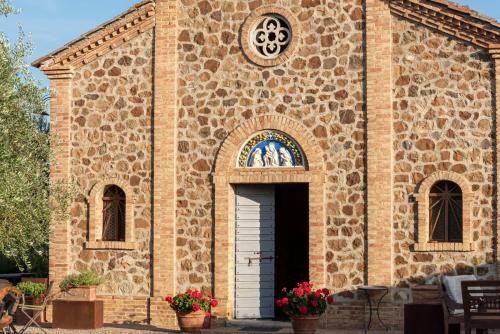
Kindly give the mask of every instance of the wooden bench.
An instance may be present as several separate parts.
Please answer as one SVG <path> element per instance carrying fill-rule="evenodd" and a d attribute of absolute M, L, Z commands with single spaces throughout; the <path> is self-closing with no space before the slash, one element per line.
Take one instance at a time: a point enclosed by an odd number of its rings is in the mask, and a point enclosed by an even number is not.
<path fill-rule="evenodd" d="M 500 281 L 461 281 L 464 316 L 465 334 L 471 334 L 472 328 L 476 328 L 477 332 L 489 329 L 500 329 Z"/>

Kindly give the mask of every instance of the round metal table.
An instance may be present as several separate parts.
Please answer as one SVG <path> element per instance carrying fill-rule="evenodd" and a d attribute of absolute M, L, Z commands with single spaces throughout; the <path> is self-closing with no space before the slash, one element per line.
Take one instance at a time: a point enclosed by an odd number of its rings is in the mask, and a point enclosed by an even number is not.
<path fill-rule="evenodd" d="M 357 289 L 363 291 L 367 299 L 368 304 L 369 308 L 369 319 L 368 324 L 365 328 L 365 334 L 371 327 L 373 311 L 376 311 L 379 322 L 387 331 L 390 328 L 384 324 L 380 317 L 380 305 L 383 299 L 389 292 L 389 288 L 386 286 L 381 286 L 375 285 L 373 286 L 362 286 Z M 376 304 L 373 303 L 371 294 L 375 292 L 382 293 Z"/>

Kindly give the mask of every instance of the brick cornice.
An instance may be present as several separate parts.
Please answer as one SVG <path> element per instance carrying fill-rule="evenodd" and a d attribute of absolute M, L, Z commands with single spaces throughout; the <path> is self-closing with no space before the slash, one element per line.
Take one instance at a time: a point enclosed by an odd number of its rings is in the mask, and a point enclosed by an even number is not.
<path fill-rule="evenodd" d="M 482 15 L 470 9 L 466 6 L 461 6 L 445 0 L 389 0 L 388 3 L 392 13 L 435 29 L 463 40 L 485 48 L 498 48 L 500 44 L 500 23 L 491 18 Z"/>
<path fill-rule="evenodd" d="M 154 26 L 155 6 L 155 1 L 151 0 L 145 0 L 132 7 L 127 11 L 74 40 L 63 47 L 53 52 L 34 61 L 31 66 L 39 68 L 48 75 L 55 71 L 63 69 L 76 69 L 92 61 L 118 47 L 141 33 L 150 29 Z"/>

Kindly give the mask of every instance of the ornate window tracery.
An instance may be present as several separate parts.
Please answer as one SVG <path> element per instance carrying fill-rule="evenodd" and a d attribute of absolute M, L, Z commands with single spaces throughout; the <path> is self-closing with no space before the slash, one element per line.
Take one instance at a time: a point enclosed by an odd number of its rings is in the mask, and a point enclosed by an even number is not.
<path fill-rule="evenodd" d="M 272 59 L 276 58 L 281 54 L 286 51 L 291 41 L 292 33 L 290 26 L 285 18 L 279 15 L 273 14 L 275 15 L 266 15 L 260 18 L 260 22 L 257 22 L 251 34 L 251 43 L 256 52 L 266 59 Z"/>
<path fill-rule="evenodd" d="M 284 133 L 276 130 L 265 130 L 256 134 L 249 140 L 244 145 L 240 152 L 238 160 L 238 167 L 249 168 L 266 168 L 295 167 L 304 166 L 304 156 L 300 147 L 294 140 Z"/>

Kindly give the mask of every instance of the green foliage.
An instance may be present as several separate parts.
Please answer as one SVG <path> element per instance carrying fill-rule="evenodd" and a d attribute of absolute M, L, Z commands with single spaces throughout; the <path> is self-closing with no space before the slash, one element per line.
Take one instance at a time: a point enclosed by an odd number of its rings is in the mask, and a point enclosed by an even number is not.
<path fill-rule="evenodd" d="M 71 288 L 85 286 L 99 285 L 103 283 L 103 278 L 98 275 L 95 271 L 91 270 L 89 271 L 85 271 L 77 275 L 70 275 L 65 277 L 61 282 L 59 286 L 62 291 L 67 291 Z"/>
<path fill-rule="evenodd" d="M 0 32 L 0 254 L 7 260 L 15 263 L 19 271 L 35 271 L 41 273 L 47 273 L 48 259 L 49 223 L 55 210 L 51 210 L 49 203 L 49 195 L 55 198 L 56 208 L 67 210 L 71 198 L 61 185 L 51 188 L 49 180 L 49 169 L 51 158 L 51 139 L 49 134 L 40 130 L 40 122 L 47 113 L 47 107 L 44 98 L 47 93 L 32 77 L 25 60 L 31 51 L 31 46 L 20 29 L 18 41 L 12 46 L 4 33 Z M 7 0 L 0 0 L 0 15 L 7 15 L 15 11 Z"/>
<path fill-rule="evenodd" d="M 27 296 L 28 296 L 36 298 L 40 297 L 46 292 L 46 288 L 44 284 L 42 283 L 38 283 L 26 281 L 27 282 L 21 282 L 16 285 L 16 287 L 20 289 L 26 297 Z"/>

